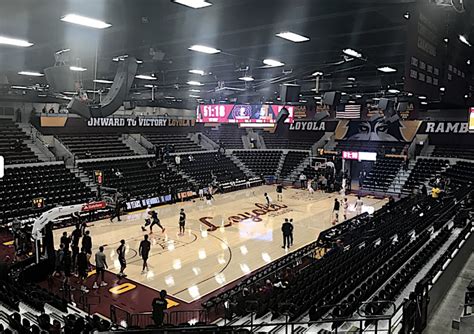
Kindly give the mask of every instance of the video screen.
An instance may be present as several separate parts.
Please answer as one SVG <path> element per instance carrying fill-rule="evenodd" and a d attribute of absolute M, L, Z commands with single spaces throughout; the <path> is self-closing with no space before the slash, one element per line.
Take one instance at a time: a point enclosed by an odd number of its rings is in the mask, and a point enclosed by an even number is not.
<path fill-rule="evenodd" d="M 294 107 L 290 106 L 274 105 L 260 104 L 258 105 L 221 104 L 217 105 L 199 105 L 197 109 L 197 122 L 206 123 L 275 123 L 279 113 L 284 108 L 288 109 L 289 115 L 285 121 L 285 123 L 293 123 L 294 115 Z"/>

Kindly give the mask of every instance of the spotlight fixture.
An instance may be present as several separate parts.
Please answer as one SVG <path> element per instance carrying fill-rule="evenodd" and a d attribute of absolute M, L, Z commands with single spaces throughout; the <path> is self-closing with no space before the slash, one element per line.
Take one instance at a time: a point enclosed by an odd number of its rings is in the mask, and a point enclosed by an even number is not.
<path fill-rule="evenodd" d="M 343 52 L 344 54 L 349 56 L 351 57 L 358 58 L 362 58 L 362 54 L 354 49 L 347 48 L 343 50 Z"/>
<path fill-rule="evenodd" d="M 194 9 L 198 9 L 208 7 L 212 5 L 213 4 L 209 2 L 204 0 L 172 0 L 173 3 L 175 3 L 189 7 Z"/>
<path fill-rule="evenodd" d="M 0 44 L 8 45 L 12 46 L 25 47 L 29 47 L 33 45 L 33 43 L 27 42 L 29 41 L 19 39 L 11 38 L 3 36 L 0 36 Z"/>
<path fill-rule="evenodd" d="M 189 73 L 196 74 L 203 76 L 206 73 L 202 70 L 194 69 L 192 69 L 188 71 Z"/>
<path fill-rule="evenodd" d="M 388 66 L 385 66 L 377 68 L 378 71 L 385 73 L 393 73 L 397 71 L 396 69 Z"/>
<path fill-rule="evenodd" d="M 304 36 L 292 32 L 286 31 L 288 32 L 283 32 L 276 34 L 276 36 L 282 38 L 296 43 L 305 42 L 310 40 L 308 37 Z"/>
<path fill-rule="evenodd" d="M 284 63 L 277 60 L 271 59 L 265 59 L 264 58 L 263 63 L 269 67 L 280 67 L 285 65 Z"/>
<path fill-rule="evenodd" d="M 70 66 L 69 68 L 71 71 L 82 72 L 86 71 L 87 69 L 83 67 L 77 66 Z"/>
<path fill-rule="evenodd" d="M 41 77 L 45 75 L 43 74 L 38 72 L 26 71 L 21 71 L 17 73 L 20 75 L 27 76 Z"/>
<path fill-rule="evenodd" d="M 254 81 L 254 78 L 251 76 L 242 76 L 244 77 L 240 77 L 239 80 L 245 81 L 247 82 Z"/>
<path fill-rule="evenodd" d="M 203 84 L 201 82 L 197 81 L 188 81 L 187 84 L 193 86 L 202 86 Z"/>
<path fill-rule="evenodd" d="M 446 88 L 445 87 L 441 87 L 438 89 L 442 92 L 445 92 Z"/>
<path fill-rule="evenodd" d="M 466 45 L 470 47 L 473 45 L 469 42 L 469 41 L 465 35 L 459 35 L 459 40 Z"/>
<path fill-rule="evenodd" d="M 191 45 L 193 46 L 189 47 L 189 50 L 203 53 L 210 54 L 216 54 L 221 52 L 221 50 L 212 47 L 201 45 Z"/>
<path fill-rule="evenodd" d="M 103 29 L 111 27 L 111 24 L 95 19 L 75 14 L 67 14 L 61 18 L 61 22 L 62 21 L 75 24 L 84 26 L 97 29 Z"/>
<path fill-rule="evenodd" d="M 100 79 L 94 79 L 93 82 L 98 83 L 107 84 L 111 84 L 114 82 L 110 80 Z"/>
<path fill-rule="evenodd" d="M 135 78 L 143 80 L 157 80 L 157 78 L 153 76 L 149 75 L 145 75 L 141 74 L 140 75 L 136 75 Z"/>

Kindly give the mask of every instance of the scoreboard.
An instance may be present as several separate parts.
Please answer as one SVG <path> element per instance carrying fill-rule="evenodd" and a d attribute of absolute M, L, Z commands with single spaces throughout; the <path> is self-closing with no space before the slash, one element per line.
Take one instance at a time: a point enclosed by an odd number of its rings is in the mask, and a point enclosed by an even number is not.
<path fill-rule="evenodd" d="M 206 105 L 202 104 L 197 107 L 197 122 L 208 123 L 275 123 L 281 110 L 284 108 L 288 110 L 289 115 L 285 122 L 286 123 L 293 123 L 295 106 L 291 106 L 262 104 L 255 105 L 245 104 L 216 104 Z"/>
<path fill-rule="evenodd" d="M 469 111 L 469 132 L 474 132 L 474 107 L 471 107 Z"/>

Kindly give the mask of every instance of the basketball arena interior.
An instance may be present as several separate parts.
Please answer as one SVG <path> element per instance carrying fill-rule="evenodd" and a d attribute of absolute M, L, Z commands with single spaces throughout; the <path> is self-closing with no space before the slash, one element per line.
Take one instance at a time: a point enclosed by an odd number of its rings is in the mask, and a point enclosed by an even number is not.
<path fill-rule="evenodd" d="M 474 334 L 474 135 L 474 0 L 17 0 L 0 0 L 0 333 L 213 333 Z"/>

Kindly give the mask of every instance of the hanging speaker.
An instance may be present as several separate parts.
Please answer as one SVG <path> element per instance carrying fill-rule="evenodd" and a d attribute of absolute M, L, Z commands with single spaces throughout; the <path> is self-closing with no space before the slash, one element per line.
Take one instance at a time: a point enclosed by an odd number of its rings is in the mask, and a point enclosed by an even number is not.
<path fill-rule="evenodd" d="M 282 86 L 281 84 L 280 97 L 282 102 L 285 103 L 295 103 L 299 102 L 299 95 L 301 90 L 301 86 L 300 85 L 292 84 L 283 84 Z"/>
<path fill-rule="evenodd" d="M 324 93 L 322 101 L 323 104 L 328 105 L 334 106 L 339 104 L 341 99 L 341 94 L 340 92 L 332 91 L 333 92 L 328 92 Z"/>
<path fill-rule="evenodd" d="M 137 71 L 138 66 L 134 57 L 131 57 L 119 62 L 119 66 L 112 85 L 107 95 L 100 104 L 89 107 L 83 102 L 76 99 L 71 101 L 68 107 L 69 112 L 78 114 L 86 118 L 97 117 L 106 117 L 112 114 L 120 108 L 130 89 Z M 85 108 L 89 108 L 89 113 L 85 112 Z M 83 104 L 81 106 L 77 103 Z"/>

